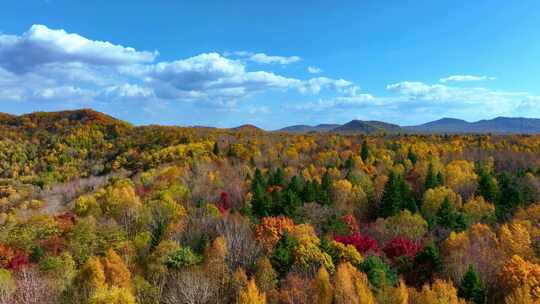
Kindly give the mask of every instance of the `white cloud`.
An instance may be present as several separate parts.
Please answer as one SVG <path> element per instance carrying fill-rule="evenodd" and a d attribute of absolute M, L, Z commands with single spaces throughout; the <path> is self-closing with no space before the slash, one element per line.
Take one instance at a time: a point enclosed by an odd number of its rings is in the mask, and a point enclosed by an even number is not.
<path fill-rule="evenodd" d="M 255 93 L 273 89 L 293 89 L 301 86 L 302 81 L 294 78 L 289 78 L 265 71 L 259 71 L 249 72 L 244 65 L 239 61 L 226 58 L 216 53 L 209 53 L 195 56 L 187 59 L 170 62 L 159 63 L 148 68 L 145 76 L 152 85 L 156 87 L 157 97 L 190 100 L 200 100 L 207 101 L 211 99 L 222 105 L 236 105 L 233 100 L 243 98 Z"/>
<path fill-rule="evenodd" d="M 266 64 L 277 64 L 286 65 L 294 63 L 300 61 L 301 59 L 300 57 L 296 56 L 285 57 L 281 56 L 270 56 L 263 53 L 258 53 L 250 56 L 249 59 L 250 60 L 254 62 Z"/>
<path fill-rule="evenodd" d="M 255 62 L 261 64 L 273 64 L 286 65 L 298 62 L 302 60 L 300 56 L 282 56 L 268 55 L 264 53 L 256 53 L 245 51 L 236 51 L 234 52 L 226 52 L 223 54 L 225 57 L 234 56 L 242 58 L 249 61 Z"/>
<path fill-rule="evenodd" d="M 478 87 L 472 88 L 454 87 L 438 84 L 431 85 L 420 82 L 412 82 L 406 81 L 386 86 L 388 90 L 406 96 L 410 100 L 436 101 L 443 102 L 452 102 L 456 104 L 482 104 L 486 106 L 491 107 L 499 105 L 510 106 L 518 99 L 522 99 L 529 94 L 525 92 L 511 92 L 494 90 Z"/>
<path fill-rule="evenodd" d="M 440 82 L 444 83 L 449 82 L 465 82 L 478 81 L 493 80 L 497 79 L 495 77 L 483 76 L 463 75 L 455 75 L 444 78 L 440 78 Z"/>
<path fill-rule="evenodd" d="M 481 87 L 476 87 L 470 88 L 449 86 L 438 84 L 431 85 L 420 82 L 410 82 L 406 81 L 386 86 L 388 90 L 400 94 L 394 99 L 401 100 L 402 107 L 406 106 L 410 109 L 420 110 L 423 112 L 433 112 L 437 117 L 455 115 L 453 116 L 475 120 L 482 118 L 490 118 L 495 116 L 506 115 L 513 116 L 518 115 L 522 115 L 525 106 L 537 104 L 536 97 L 526 92 L 494 90 Z"/>
<path fill-rule="evenodd" d="M 518 112 L 522 115 L 527 117 L 536 116 L 540 116 L 540 96 L 528 96 L 522 100 L 519 104 L 517 108 Z"/>
<path fill-rule="evenodd" d="M 381 105 L 381 99 L 376 98 L 370 94 L 357 94 L 359 95 L 346 97 L 346 96 L 339 97 L 335 97 L 330 99 L 323 99 L 313 102 L 302 103 L 290 106 L 288 108 L 296 110 L 323 111 L 330 110 L 353 109 L 357 109 L 370 106 Z"/>
<path fill-rule="evenodd" d="M 100 100 L 110 100 L 119 101 L 117 100 L 126 101 L 143 101 L 155 97 L 153 89 L 134 84 L 122 84 L 108 87 L 103 90 L 100 94 Z"/>
<path fill-rule="evenodd" d="M 120 65 L 140 63 L 148 63 L 153 61 L 157 55 L 157 52 L 138 51 L 132 48 L 113 44 L 109 42 L 92 40 L 88 39 L 77 34 L 68 33 L 62 29 L 56 30 L 50 29 L 44 25 L 33 25 L 28 31 L 19 36 L 13 35 L 0 35 L 0 66 L 9 71 L 17 74 L 29 72 L 41 65 L 56 63 L 63 63 L 76 62 L 94 65 Z"/>
<path fill-rule="evenodd" d="M 419 98 L 429 100 L 435 100 L 447 98 L 449 94 L 449 88 L 446 86 L 437 84 L 435 85 L 431 85 L 425 84 L 421 82 L 413 82 L 405 81 L 399 83 L 387 85 L 387 90 L 401 94 L 409 96 L 411 98 Z"/>
<path fill-rule="evenodd" d="M 322 72 L 322 70 L 320 68 L 312 66 L 308 66 L 307 69 L 307 71 L 311 74 L 318 74 Z"/>
<path fill-rule="evenodd" d="M 343 79 L 333 79 L 325 77 L 316 77 L 303 82 L 299 89 L 303 93 L 307 93 L 318 94 L 323 89 L 330 89 L 342 93 L 353 96 L 359 91 L 359 88 L 351 82 Z"/>
<path fill-rule="evenodd" d="M 78 87 L 70 86 L 59 86 L 55 87 L 51 87 L 42 89 L 35 90 L 33 93 L 35 98 L 46 100 L 67 100 L 74 99 L 76 102 L 76 99 L 85 98 L 93 95 L 94 93 L 90 91 L 82 89 Z"/>
<path fill-rule="evenodd" d="M 405 81 L 388 85 L 386 90 L 398 94 L 393 96 L 375 96 L 368 94 L 356 94 L 352 96 L 340 96 L 299 103 L 292 105 L 288 109 L 320 115 L 322 120 L 326 117 L 340 117 L 344 122 L 355 115 L 360 115 L 366 119 L 379 119 L 398 122 L 402 124 L 414 124 L 419 122 L 417 117 L 423 117 L 422 120 L 437 119 L 445 116 L 474 120 L 492 118 L 496 116 L 524 116 L 531 117 L 540 116 L 540 96 L 536 96 L 526 92 L 496 90 L 479 87 L 458 87 L 439 84 L 427 84 L 422 82 Z"/>

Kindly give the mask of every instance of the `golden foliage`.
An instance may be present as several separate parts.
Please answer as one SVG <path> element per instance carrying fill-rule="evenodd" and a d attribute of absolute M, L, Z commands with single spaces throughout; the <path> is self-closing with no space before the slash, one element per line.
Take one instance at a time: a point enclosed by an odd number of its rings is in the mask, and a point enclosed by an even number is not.
<path fill-rule="evenodd" d="M 540 300 L 540 265 L 526 261 L 521 257 L 517 255 L 513 255 L 503 266 L 500 275 L 503 283 L 510 291 L 527 285 L 534 300 Z"/>
<path fill-rule="evenodd" d="M 312 303 L 317 304 L 332 304 L 333 298 L 333 293 L 334 289 L 330 281 L 330 276 L 328 272 L 324 266 L 321 266 L 318 271 L 316 275 L 313 279 L 311 284 L 312 296 Z"/>
<path fill-rule="evenodd" d="M 335 288 L 334 299 L 336 304 L 375 304 L 376 302 L 375 298 L 370 288 L 369 282 L 366 275 L 360 272 L 349 263 L 343 263 L 338 265 L 335 277 Z"/>
<path fill-rule="evenodd" d="M 110 288 L 103 288 L 99 289 L 93 294 L 89 300 L 88 304 L 135 304 L 136 302 L 134 297 L 128 289 L 116 287 L 112 287 Z"/>
<path fill-rule="evenodd" d="M 128 291 L 131 287 L 131 274 L 128 268 L 125 264 L 121 257 L 113 250 L 109 249 L 106 255 L 103 259 L 103 264 L 106 277 L 108 282 L 111 286 L 115 286 L 127 289 Z"/>
<path fill-rule="evenodd" d="M 262 219 L 260 224 L 255 228 L 255 234 L 257 239 L 262 243 L 264 247 L 268 250 L 272 249 L 282 236 L 284 232 L 290 232 L 294 227 L 294 222 L 290 218 L 283 216 L 276 217 L 266 217 Z"/>
<path fill-rule="evenodd" d="M 248 283 L 246 287 L 240 291 L 239 298 L 237 303 L 240 304 L 265 304 L 266 302 L 266 297 L 264 293 L 259 291 L 254 280 L 253 279 L 248 282 Z"/>
<path fill-rule="evenodd" d="M 423 201 L 421 209 L 423 214 L 427 218 L 434 218 L 443 203 L 445 199 L 448 199 L 451 205 L 455 209 L 460 209 L 462 204 L 461 196 L 455 192 L 450 188 L 443 186 L 432 189 L 428 189 L 424 194 Z"/>
<path fill-rule="evenodd" d="M 437 279 L 431 286 L 427 284 L 422 287 L 421 291 L 417 292 L 413 292 L 413 303 L 418 304 L 438 304 L 442 303 L 449 304 L 465 304 L 464 300 L 458 298 L 456 289 L 451 282 Z"/>

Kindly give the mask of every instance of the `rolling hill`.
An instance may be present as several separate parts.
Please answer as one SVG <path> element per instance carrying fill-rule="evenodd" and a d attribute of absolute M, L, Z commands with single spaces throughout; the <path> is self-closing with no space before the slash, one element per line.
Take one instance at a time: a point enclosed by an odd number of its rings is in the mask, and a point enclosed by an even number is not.
<path fill-rule="evenodd" d="M 305 125 L 296 125 L 283 128 L 277 131 L 283 132 L 294 133 L 300 133 L 321 132 L 327 132 L 332 130 L 340 126 L 339 124 L 320 124 L 315 126 Z"/>
<path fill-rule="evenodd" d="M 397 125 L 383 122 L 379 121 L 372 121 L 352 120 L 352 121 L 331 130 L 331 132 L 340 133 L 353 133 L 368 134 L 391 133 L 397 133 L 401 131 L 401 127 Z"/>

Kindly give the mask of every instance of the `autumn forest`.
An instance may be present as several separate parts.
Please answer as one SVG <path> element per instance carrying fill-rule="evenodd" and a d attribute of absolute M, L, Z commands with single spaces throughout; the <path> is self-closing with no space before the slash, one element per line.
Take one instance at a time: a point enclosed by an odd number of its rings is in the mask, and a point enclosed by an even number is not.
<path fill-rule="evenodd" d="M 540 303 L 540 135 L 452 134 L 423 135 L 399 133 L 360 134 L 267 132 L 251 126 L 229 129 L 197 127 L 135 126 L 90 109 L 14 116 L 0 113 L 0 303 L 122 304 L 228 303 L 249 304 L 365 304 L 500 303 L 513 304 Z"/>

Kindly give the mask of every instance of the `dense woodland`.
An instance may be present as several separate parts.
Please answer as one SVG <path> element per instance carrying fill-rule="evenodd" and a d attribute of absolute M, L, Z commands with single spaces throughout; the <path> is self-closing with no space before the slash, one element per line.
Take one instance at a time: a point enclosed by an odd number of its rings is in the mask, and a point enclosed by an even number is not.
<path fill-rule="evenodd" d="M 279 303 L 289 304 L 440 303 L 540 303 L 540 136 L 371 134 L 292 134 L 267 132 L 251 127 L 228 129 L 134 126 L 88 109 L 74 112 L 40 113 L 21 116 L 0 115 L 0 303 L 130 304 Z"/>

